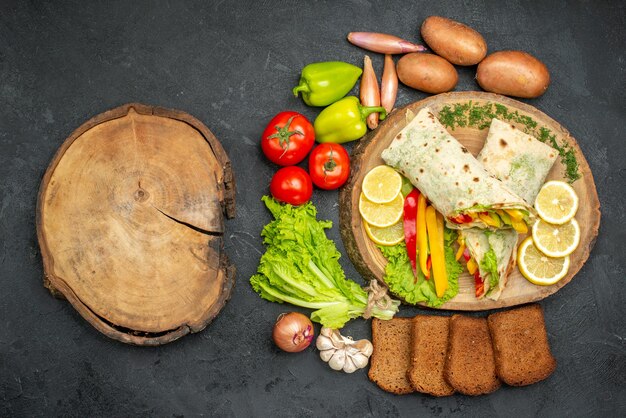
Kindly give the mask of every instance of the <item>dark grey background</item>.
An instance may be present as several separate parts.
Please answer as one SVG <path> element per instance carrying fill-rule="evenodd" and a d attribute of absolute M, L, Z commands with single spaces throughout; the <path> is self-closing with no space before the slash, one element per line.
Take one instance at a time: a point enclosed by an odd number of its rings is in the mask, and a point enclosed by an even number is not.
<path fill-rule="evenodd" d="M 484 416 L 507 415 L 575 416 L 626 415 L 626 307 L 624 272 L 626 165 L 625 34 L 626 18 L 624 2 L 594 1 L 477 2 L 471 1 L 282 1 L 242 2 L 210 1 L 23 2 L 4 0 L 0 3 L 0 390 L 0 416 L 199 416 L 405 416 L 442 415 Z M 392 396 L 368 381 L 364 369 L 350 376 L 330 370 L 313 349 L 297 355 L 278 352 L 269 338 L 276 315 L 292 308 L 262 301 L 247 284 L 264 249 L 258 234 L 270 218 L 260 201 L 276 168 L 265 160 L 259 148 L 260 133 L 271 117 L 280 110 L 292 109 L 314 118 L 319 110 L 307 107 L 289 93 L 303 66 L 313 61 L 342 60 L 360 65 L 365 52 L 344 40 L 349 31 L 362 30 L 392 33 L 419 42 L 418 27 L 426 16 L 438 14 L 468 23 L 484 35 L 491 51 L 514 48 L 529 51 L 548 64 L 553 81 L 543 98 L 527 101 L 563 124 L 577 139 L 592 168 L 602 206 L 602 226 L 592 257 L 573 281 L 556 294 L 543 301 L 549 337 L 559 367 L 547 381 L 525 388 L 504 387 L 490 396 L 436 399 L 422 395 Z M 89 118 L 108 109 L 132 101 L 184 110 L 202 120 L 219 137 L 232 160 L 238 185 L 237 218 L 227 223 L 226 250 L 239 271 L 233 296 L 219 317 L 204 331 L 160 348 L 138 348 L 111 341 L 94 330 L 67 302 L 53 299 L 42 286 L 42 268 L 34 225 L 36 196 L 41 178 L 56 149 L 72 131 Z M 316 191 L 313 198 L 322 218 L 338 221 L 337 193 Z M 460 69 L 457 91 L 476 90 L 474 68 Z M 369 322 L 357 318 L 344 331 L 359 339 L 370 336 Z M 425 94 L 400 86 L 398 106 L 424 98 Z M 361 280 L 346 256 L 341 260 L 348 276 Z M 425 311 L 404 306 L 400 315 L 410 316 Z M 337 226 L 328 233 L 343 251 Z M 380 76 L 383 57 L 370 52 Z"/>

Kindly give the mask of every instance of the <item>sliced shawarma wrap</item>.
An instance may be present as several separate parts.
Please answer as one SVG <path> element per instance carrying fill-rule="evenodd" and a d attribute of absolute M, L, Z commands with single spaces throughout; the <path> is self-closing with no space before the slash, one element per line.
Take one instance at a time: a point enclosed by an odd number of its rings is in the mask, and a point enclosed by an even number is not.
<path fill-rule="evenodd" d="M 512 229 L 501 229 L 494 231 L 483 230 L 474 228 L 461 231 L 467 249 L 470 255 L 469 259 L 474 261 L 468 262 L 468 271 L 475 277 L 476 297 L 481 298 L 486 296 L 497 301 L 506 284 L 508 275 L 514 264 L 518 237 L 518 233 Z"/>
<path fill-rule="evenodd" d="M 501 182 L 489 174 L 478 160 L 448 132 L 428 108 L 424 108 L 397 134 L 387 149 L 382 152 L 382 157 L 386 164 L 394 168 L 409 179 L 411 183 L 425 195 L 431 203 L 445 218 L 450 228 L 461 229 L 474 227 L 495 229 L 505 226 L 510 226 L 524 231 L 534 218 L 534 208 Z M 497 213 L 504 213 L 503 217 Z"/>
<path fill-rule="evenodd" d="M 511 125 L 494 118 L 491 123 L 489 131 L 483 148 L 477 158 L 487 170 L 527 202 L 532 205 L 538 193 L 558 156 L 557 151 L 548 145 L 523 132 Z"/>
<path fill-rule="evenodd" d="M 488 171 L 503 182 L 513 191 L 524 198 L 529 204 L 533 203 L 557 157 L 557 153 L 553 148 L 522 132 L 511 125 L 493 118 L 485 144 L 478 157 Z M 459 240 L 466 245 L 467 251 L 465 255 L 468 262 L 467 266 L 475 280 L 477 297 L 486 297 L 497 300 L 506 284 L 508 273 L 514 265 L 518 238 L 517 232 L 510 230 L 501 230 L 491 233 L 476 229 L 460 231 Z M 495 280 L 493 256 L 496 261 L 498 276 Z"/>

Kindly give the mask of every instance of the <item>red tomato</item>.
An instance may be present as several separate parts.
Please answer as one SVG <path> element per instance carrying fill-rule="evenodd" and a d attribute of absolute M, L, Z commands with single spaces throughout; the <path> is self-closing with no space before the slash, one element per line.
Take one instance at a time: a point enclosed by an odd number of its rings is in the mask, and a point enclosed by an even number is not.
<path fill-rule="evenodd" d="M 279 113 L 269 122 L 262 135 L 261 145 L 263 152 L 268 159 L 274 163 L 283 166 L 295 165 L 302 161 L 306 156 L 313 146 L 315 141 L 315 135 L 313 126 L 306 117 L 299 113 L 291 111 L 284 111 Z"/>
<path fill-rule="evenodd" d="M 272 178 L 270 185 L 270 191 L 273 197 L 280 201 L 294 205 L 300 205 L 310 200 L 313 189 L 313 185 L 310 177 L 306 171 L 299 167 L 295 166 L 290 166 L 279 169 Z"/>
<path fill-rule="evenodd" d="M 314 184 L 321 189 L 330 190 L 338 188 L 346 182 L 350 173 L 350 159 L 349 155 L 343 146 L 335 143 L 323 143 L 314 148 L 309 157 L 309 173 Z"/>
<path fill-rule="evenodd" d="M 477 269 L 474 275 L 475 281 L 475 295 L 477 298 L 482 296 L 483 295 L 485 291 L 484 286 L 484 281 L 480 274 L 478 270 Z"/>
<path fill-rule="evenodd" d="M 458 224 L 470 223 L 473 221 L 472 217 L 466 214 L 460 214 L 455 217 L 449 217 L 448 219 L 452 222 Z"/>

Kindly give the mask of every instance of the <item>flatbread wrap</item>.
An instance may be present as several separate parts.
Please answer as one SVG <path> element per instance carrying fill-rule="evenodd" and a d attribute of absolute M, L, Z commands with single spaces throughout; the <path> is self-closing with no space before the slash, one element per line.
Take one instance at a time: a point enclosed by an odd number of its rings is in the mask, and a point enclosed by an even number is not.
<path fill-rule="evenodd" d="M 462 229 L 474 227 L 495 229 L 512 225 L 516 230 L 525 231 L 534 219 L 534 209 L 499 180 L 490 175 L 478 160 L 448 132 L 428 108 L 424 108 L 399 132 L 382 154 L 384 162 L 403 174 L 431 203 L 445 218 L 449 227 L 455 229 Z"/>
<path fill-rule="evenodd" d="M 483 148 L 477 158 L 487 170 L 528 203 L 532 205 L 536 197 L 558 156 L 557 151 L 550 146 L 523 132 L 512 125 L 494 118 L 491 123 L 489 131 Z"/>
<path fill-rule="evenodd" d="M 485 144 L 478 156 L 479 160 L 489 172 L 499 179 L 528 203 L 532 204 L 557 158 L 557 153 L 554 149 L 511 125 L 494 118 L 491 123 Z M 479 299 L 485 296 L 491 299 L 497 300 L 505 287 L 508 275 L 515 263 L 518 234 L 515 230 L 499 230 L 493 233 L 481 229 L 473 228 L 460 231 L 459 240 L 468 249 L 465 254 L 468 270 L 475 277 L 476 295 Z"/>
<path fill-rule="evenodd" d="M 465 256 L 469 273 L 474 276 L 475 288 L 475 294 L 477 298 L 487 297 L 494 300 L 499 298 L 507 282 L 508 276 L 515 264 L 518 233 L 512 229 L 500 229 L 493 231 L 475 228 L 459 231 L 459 239 L 466 248 Z"/>

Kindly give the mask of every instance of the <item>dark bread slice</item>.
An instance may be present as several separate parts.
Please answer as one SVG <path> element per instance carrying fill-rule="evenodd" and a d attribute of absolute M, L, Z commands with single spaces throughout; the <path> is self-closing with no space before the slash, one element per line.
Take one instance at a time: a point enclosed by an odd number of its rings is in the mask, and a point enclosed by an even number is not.
<path fill-rule="evenodd" d="M 412 318 L 394 318 L 390 320 L 381 320 L 374 318 L 372 322 L 372 341 L 374 349 L 372 354 L 368 376 L 371 381 L 375 383 L 383 390 L 396 394 L 407 394 L 415 391 L 407 378 L 407 372 L 409 368 L 411 355 L 411 332 Z"/>
<path fill-rule="evenodd" d="M 497 373 L 500 379 L 511 386 L 520 386 L 529 385 L 545 379 L 552 374 L 556 367 L 556 361 L 551 353 L 547 336 L 542 307 L 536 303 L 526 306 L 489 315 L 488 323 L 492 338 L 495 355 Z"/>
<path fill-rule="evenodd" d="M 477 318 L 454 314 L 450 320 L 450 330 L 447 357 L 444 371 L 444 375 L 448 383 L 458 392 L 468 395 L 478 395 L 490 393 L 498 389 L 501 383 L 497 376 L 493 348 L 486 318 Z"/>
<path fill-rule="evenodd" d="M 406 376 L 417 391 L 439 397 L 452 395 L 455 389 L 449 385 L 444 378 L 444 369 L 448 342 L 449 326 L 449 317 L 422 315 L 418 315 L 413 318 L 412 327 L 412 352 L 411 367 Z"/>

